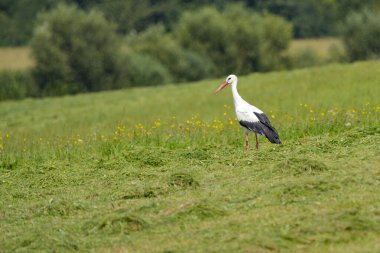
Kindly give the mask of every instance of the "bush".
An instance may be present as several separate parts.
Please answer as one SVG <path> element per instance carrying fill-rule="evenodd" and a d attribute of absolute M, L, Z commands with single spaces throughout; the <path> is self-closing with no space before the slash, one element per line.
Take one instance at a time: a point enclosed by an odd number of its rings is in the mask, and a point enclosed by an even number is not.
<path fill-rule="evenodd" d="M 348 56 L 351 61 L 368 59 L 379 58 L 380 56 L 380 13 L 372 11 L 366 10 L 359 13 L 353 13 L 347 17 L 345 24 L 345 28 L 343 32 L 343 40 L 345 44 Z"/>
<path fill-rule="evenodd" d="M 180 19 L 174 33 L 176 38 L 184 48 L 206 55 L 218 66 L 216 75 L 225 75 L 232 72 L 238 74 L 244 74 L 254 71 L 265 71 L 283 68 L 283 63 L 282 54 L 287 47 L 291 38 L 292 30 L 291 25 L 281 18 L 270 15 L 259 15 L 248 11 L 239 5 L 231 5 L 222 12 L 210 7 L 203 8 L 196 12 L 186 12 Z"/>
<path fill-rule="evenodd" d="M 177 51 L 176 55 L 178 56 L 174 64 L 171 64 L 170 69 L 175 77 L 176 82 L 180 82 L 193 81 L 204 79 L 213 76 L 215 72 L 215 66 L 211 60 L 207 56 L 202 56 L 198 53 L 188 50 L 182 49 Z"/>
<path fill-rule="evenodd" d="M 328 49 L 328 53 L 329 57 L 328 58 L 328 62 L 346 62 L 348 61 L 347 56 L 347 54 L 343 45 L 332 44 Z"/>
<path fill-rule="evenodd" d="M 127 70 L 126 74 L 127 78 L 127 82 L 129 86 L 153 86 L 168 83 L 172 80 L 169 72 L 159 61 L 148 55 L 133 53 L 128 55 L 125 61 L 126 68 Z"/>
<path fill-rule="evenodd" d="M 36 66 L 34 72 L 34 76 L 43 94 L 48 95 L 56 95 L 81 92 L 103 90 L 122 87 L 124 82 L 121 80 L 122 74 L 122 59 L 120 55 L 120 41 L 115 32 L 115 26 L 107 21 L 100 12 L 94 11 L 86 13 L 73 6 L 59 5 L 57 8 L 40 16 L 32 41 L 32 51 L 36 61 Z"/>
<path fill-rule="evenodd" d="M 260 27 L 261 25 L 261 30 L 260 37 L 262 41 L 260 51 L 260 70 L 263 71 L 276 70 L 284 68 L 284 54 L 289 45 L 292 38 L 292 26 L 281 17 L 267 14 L 262 17 Z"/>
<path fill-rule="evenodd" d="M 24 98 L 28 96 L 32 96 L 36 94 L 36 88 L 34 83 L 30 72 L 26 71 L 0 71 L 0 101 L 4 100 L 13 99 L 20 99 Z"/>
<path fill-rule="evenodd" d="M 323 61 L 322 57 L 312 48 L 307 48 L 309 47 L 305 48 L 300 48 L 297 52 L 290 56 L 289 57 L 289 68 L 303 68 L 315 66 L 320 65 L 324 62 Z"/>
<path fill-rule="evenodd" d="M 127 37 L 128 44 L 135 52 L 149 55 L 156 59 L 164 65 L 172 75 L 175 82 L 181 82 L 199 80 L 212 76 L 215 68 L 210 59 L 195 52 L 182 48 L 178 43 L 170 34 L 166 33 L 164 27 L 161 25 L 157 25 L 151 27 L 145 31 L 138 34 L 132 34 Z"/>
<path fill-rule="evenodd" d="M 180 19 L 177 26 L 174 31 L 175 37 L 184 48 L 200 53 L 202 55 L 207 55 L 218 67 L 217 75 L 223 75 L 232 72 L 234 69 L 233 63 L 234 61 L 233 57 L 237 49 L 231 41 L 233 34 L 230 33 L 230 26 L 221 13 L 214 8 L 207 7 L 195 12 L 185 12 Z"/>

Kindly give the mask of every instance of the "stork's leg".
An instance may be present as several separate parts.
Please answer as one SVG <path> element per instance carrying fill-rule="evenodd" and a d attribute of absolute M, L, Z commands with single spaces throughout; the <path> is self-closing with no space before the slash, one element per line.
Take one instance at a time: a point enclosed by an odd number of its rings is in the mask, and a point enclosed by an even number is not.
<path fill-rule="evenodd" d="M 255 132 L 256 142 L 256 146 L 255 144 L 257 151 L 259 149 L 259 145 L 257 133 Z"/>
<path fill-rule="evenodd" d="M 246 151 L 249 151 L 250 150 L 250 146 L 248 134 L 246 132 Z"/>

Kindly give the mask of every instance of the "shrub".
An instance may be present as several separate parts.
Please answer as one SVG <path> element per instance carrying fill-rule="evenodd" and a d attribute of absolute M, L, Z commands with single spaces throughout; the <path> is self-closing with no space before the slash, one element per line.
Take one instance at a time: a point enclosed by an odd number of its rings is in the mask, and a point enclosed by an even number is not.
<path fill-rule="evenodd" d="M 161 25 L 157 25 L 151 27 L 145 31 L 138 34 L 129 35 L 127 38 L 128 45 L 136 52 L 149 55 L 156 59 L 164 65 L 172 75 L 175 82 L 181 82 L 198 80 L 212 76 L 215 68 L 210 59 L 195 52 L 182 48 L 174 38 L 170 34 L 166 33 L 164 27 Z"/>
<path fill-rule="evenodd" d="M 130 53 L 125 60 L 126 69 L 127 83 L 130 86 L 151 86 L 158 85 L 166 83 L 169 83 L 172 79 L 169 72 L 159 61 L 148 55 L 141 54 L 135 53 Z"/>
<path fill-rule="evenodd" d="M 115 26 L 107 21 L 100 12 L 94 11 L 86 13 L 73 6 L 59 5 L 55 10 L 42 14 L 39 18 L 38 25 L 34 33 L 32 44 L 32 51 L 36 61 L 36 66 L 34 72 L 34 76 L 43 94 L 52 95 L 56 95 L 89 91 L 95 91 L 122 87 L 123 83 L 121 79 L 122 75 L 122 60 L 120 56 L 120 41 L 115 32 Z"/>
<path fill-rule="evenodd" d="M 214 8 L 207 7 L 195 12 L 185 12 L 180 19 L 177 26 L 174 31 L 175 37 L 184 48 L 200 53 L 202 55 L 207 55 L 218 67 L 217 75 L 223 75 L 228 72 L 229 73 L 233 71 L 234 67 L 232 63 L 234 62 L 233 56 L 237 49 L 234 44 L 230 42 L 230 40 L 234 34 L 229 33 L 230 27 L 221 13 Z"/>
<path fill-rule="evenodd" d="M 292 30 L 291 25 L 281 18 L 270 15 L 260 15 L 250 12 L 239 5 L 231 5 L 222 12 L 210 7 L 203 8 L 196 12 L 186 12 L 180 19 L 174 33 L 176 38 L 184 48 L 206 55 L 218 66 L 216 75 L 225 75 L 232 72 L 239 74 L 243 74 L 260 70 L 264 71 L 282 68 L 283 64 L 282 54 L 287 47 L 291 38 Z"/>
<path fill-rule="evenodd" d="M 262 17 L 260 27 L 261 25 L 261 30 L 260 37 L 262 41 L 260 51 L 260 70 L 265 71 L 282 69 L 284 66 L 284 53 L 288 47 L 291 39 L 292 39 L 292 26 L 281 17 L 267 14 Z"/>
<path fill-rule="evenodd" d="M 323 61 L 321 57 L 313 48 L 307 48 L 302 48 L 300 49 L 295 53 L 293 55 L 289 56 L 289 62 L 290 60 L 289 67 L 292 68 L 302 68 L 315 66 L 320 65 L 324 62 Z"/>
<path fill-rule="evenodd" d="M 180 82 L 193 81 L 204 79 L 213 76 L 215 72 L 215 65 L 208 57 L 200 55 L 199 53 L 188 50 L 182 49 L 177 51 L 177 58 L 174 64 L 171 64 L 170 69 L 175 77 L 176 82 Z"/>
<path fill-rule="evenodd" d="M 32 96 L 36 94 L 36 88 L 31 75 L 30 71 L 0 71 L 0 101 L 4 100 L 13 99 L 20 99 L 24 98 L 28 96 Z"/>
<path fill-rule="evenodd" d="M 351 61 L 367 59 L 376 58 L 380 58 L 380 13 L 372 11 L 366 10 L 359 13 L 353 13 L 347 17 L 345 24 L 345 28 L 343 32 L 343 40 L 345 44 L 348 56 Z"/>
<path fill-rule="evenodd" d="M 343 45 L 332 44 L 328 49 L 328 53 L 329 57 L 328 58 L 328 62 L 346 62 L 348 61 L 347 56 L 347 54 Z"/>

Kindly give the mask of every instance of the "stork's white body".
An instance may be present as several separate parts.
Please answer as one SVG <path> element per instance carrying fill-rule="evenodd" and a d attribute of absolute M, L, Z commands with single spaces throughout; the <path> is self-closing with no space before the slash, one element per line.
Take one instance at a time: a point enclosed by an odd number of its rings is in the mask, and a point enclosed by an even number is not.
<path fill-rule="evenodd" d="M 243 121 L 255 123 L 253 122 L 259 122 L 259 121 L 258 117 L 253 113 L 255 112 L 260 114 L 264 113 L 261 110 L 245 101 L 239 94 L 237 90 L 237 80 L 231 84 L 231 86 L 233 97 L 235 110 L 237 118 L 239 122 Z M 242 126 L 246 133 L 247 133 L 251 132 L 246 128 Z"/>
<path fill-rule="evenodd" d="M 248 151 L 250 146 L 249 143 L 248 135 L 251 131 L 255 133 L 256 141 L 256 148 L 258 149 L 259 144 L 258 141 L 257 134 L 263 135 L 271 142 L 277 144 L 281 144 L 278 134 L 276 130 L 271 124 L 267 116 L 261 110 L 254 106 L 249 104 L 243 99 L 242 99 L 237 90 L 237 84 L 238 80 L 235 75 L 229 75 L 226 80 L 216 91 L 218 92 L 228 85 L 230 84 L 231 86 L 233 97 L 236 115 L 240 125 L 244 129 L 246 136 L 246 148 Z"/>

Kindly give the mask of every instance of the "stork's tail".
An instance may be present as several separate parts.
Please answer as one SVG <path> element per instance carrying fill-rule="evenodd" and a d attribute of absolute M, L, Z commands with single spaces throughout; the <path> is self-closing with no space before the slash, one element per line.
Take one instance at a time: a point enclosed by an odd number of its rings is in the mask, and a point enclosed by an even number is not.
<path fill-rule="evenodd" d="M 266 137 L 271 143 L 280 144 L 282 143 L 276 130 L 271 124 L 268 118 L 264 113 L 260 113 L 254 112 L 254 113 L 260 121 L 264 134 Z"/>
<path fill-rule="evenodd" d="M 264 132 L 265 137 L 272 143 L 277 144 L 282 144 L 282 143 L 276 130 L 273 126 L 267 126 L 263 125 L 262 127 Z"/>

